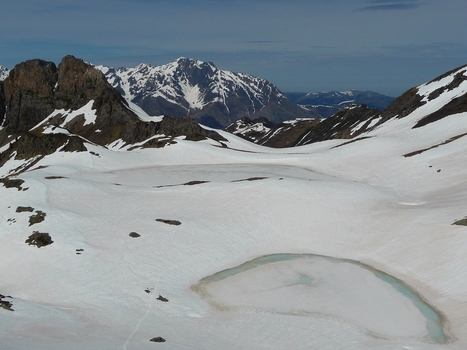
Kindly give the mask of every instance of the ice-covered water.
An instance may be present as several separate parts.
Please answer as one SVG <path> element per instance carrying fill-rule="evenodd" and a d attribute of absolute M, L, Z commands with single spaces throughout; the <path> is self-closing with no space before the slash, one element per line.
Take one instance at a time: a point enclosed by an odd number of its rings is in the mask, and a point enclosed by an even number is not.
<path fill-rule="evenodd" d="M 429 342 L 446 343 L 449 339 L 444 331 L 445 320 L 442 314 L 433 307 L 413 289 L 403 282 L 383 272 L 356 261 L 311 254 L 273 254 L 259 257 L 235 267 L 224 270 L 202 279 L 194 288 L 198 292 L 216 307 L 224 309 L 235 308 L 255 308 L 263 311 L 303 315 L 315 317 L 319 314 L 341 318 L 366 329 L 371 334 L 386 336 L 396 336 L 403 329 L 408 331 L 401 335 L 412 337 L 421 332 Z M 405 321 L 421 327 L 408 330 Z"/>

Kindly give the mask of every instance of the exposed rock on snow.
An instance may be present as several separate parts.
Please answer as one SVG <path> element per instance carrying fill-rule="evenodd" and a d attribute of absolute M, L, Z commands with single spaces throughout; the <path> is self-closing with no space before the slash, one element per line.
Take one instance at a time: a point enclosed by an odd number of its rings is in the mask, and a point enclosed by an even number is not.
<path fill-rule="evenodd" d="M 467 217 L 465 217 L 465 218 L 454 222 L 453 225 L 456 225 L 467 226 Z"/>
<path fill-rule="evenodd" d="M 52 244 L 53 242 L 49 234 L 50 233 L 46 233 L 35 231 L 28 238 L 28 239 L 24 242 L 29 244 L 27 245 L 34 245 L 38 247 L 38 248 Z"/>
<path fill-rule="evenodd" d="M 11 298 L 11 297 L 0 294 L 0 308 L 2 308 L 9 311 L 15 311 L 12 308 L 13 305 L 11 301 L 5 300 L 3 299 L 7 298 Z"/>
<path fill-rule="evenodd" d="M 165 224 L 178 226 L 181 225 L 181 222 L 177 220 L 163 219 L 156 219 L 157 222 L 165 223 Z"/>
<path fill-rule="evenodd" d="M 18 206 L 16 210 L 17 213 L 26 212 L 33 212 L 34 210 L 35 209 L 29 206 L 26 207 L 22 206 Z"/>
<path fill-rule="evenodd" d="M 19 190 L 17 191 L 26 190 L 27 190 L 27 188 L 23 188 L 22 185 L 24 182 L 24 180 L 20 179 L 16 179 L 9 177 L 2 177 L 4 178 L 0 178 L 0 183 L 2 183 L 5 188 L 15 188 Z M 1 167 L 1 162 L 0 165 Z"/>
<path fill-rule="evenodd" d="M 47 214 L 39 210 L 38 211 L 37 209 L 36 214 L 30 216 L 29 219 L 29 226 L 31 226 L 35 224 L 39 223 L 45 220 L 46 215 Z"/>
<path fill-rule="evenodd" d="M 169 300 L 161 295 L 159 295 L 157 299 L 158 300 L 164 302 L 168 302 Z"/>
<path fill-rule="evenodd" d="M 153 342 L 157 342 L 159 343 L 166 342 L 166 340 L 164 338 L 160 337 L 157 337 L 153 338 L 149 341 Z"/>

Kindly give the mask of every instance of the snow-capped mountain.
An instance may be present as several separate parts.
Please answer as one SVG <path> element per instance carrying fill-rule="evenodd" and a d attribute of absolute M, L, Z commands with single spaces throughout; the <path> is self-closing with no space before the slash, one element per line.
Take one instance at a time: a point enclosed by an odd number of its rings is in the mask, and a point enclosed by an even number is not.
<path fill-rule="evenodd" d="M 349 91 L 332 91 L 326 92 L 298 93 L 284 93 L 291 101 L 311 111 L 313 111 L 319 114 L 323 117 L 328 117 L 346 107 L 350 107 L 352 105 L 367 105 L 369 108 L 382 110 L 389 106 L 394 100 L 394 98 L 371 91 L 347 90 Z"/>
<path fill-rule="evenodd" d="M 258 117 L 263 116 L 275 122 L 279 122 L 300 117 L 310 117 L 315 115 L 299 107 L 293 103 L 270 82 L 244 73 L 236 73 L 219 69 L 211 62 L 206 62 L 185 58 L 179 58 L 173 62 L 160 66 L 141 64 L 133 68 L 121 68 L 117 69 L 101 66 L 96 67 L 105 74 L 109 82 L 128 100 L 138 105 L 150 115 L 191 116 L 203 124 L 214 127 L 223 127 L 242 117 Z"/>
<path fill-rule="evenodd" d="M 347 108 L 335 124 L 336 134 L 350 132 L 352 139 L 332 138 L 295 148 L 274 149 L 255 144 L 221 130 L 216 133 L 223 140 L 200 135 L 193 123 L 181 130 L 175 118 L 166 119 L 167 128 L 161 129 L 164 117 L 151 117 L 125 101 L 107 83 L 103 75 L 77 59 L 67 56 L 57 68 L 50 62 L 35 60 L 17 66 L 0 86 L 0 107 L 9 109 L 0 131 L 0 348 L 17 350 L 36 349 L 151 350 L 160 346 L 172 349 L 307 349 L 366 350 L 394 349 L 461 350 L 467 349 L 467 253 L 467 167 L 467 65 L 408 91 L 377 116 L 362 117 L 363 107 Z M 192 130 L 201 140 L 193 143 L 184 133 Z M 153 147 L 139 147 L 152 139 Z M 271 126 L 262 118 L 263 129 Z"/>
<path fill-rule="evenodd" d="M 9 71 L 7 68 L 0 65 L 0 81 L 2 81 L 6 79 L 8 77 Z"/>

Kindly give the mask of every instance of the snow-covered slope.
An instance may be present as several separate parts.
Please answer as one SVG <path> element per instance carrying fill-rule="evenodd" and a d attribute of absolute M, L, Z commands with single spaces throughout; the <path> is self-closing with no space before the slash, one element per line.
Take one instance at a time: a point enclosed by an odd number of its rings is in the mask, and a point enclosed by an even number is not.
<path fill-rule="evenodd" d="M 353 140 L 330 140 L 290 149 L 273 149 L 260 146 L 221 131 L 225 146 L 209 140 L 194 143 L 178 137 L 177 143 L 156 149 L 113 150 L 89 144 L 87 152 L 54 153 L 44 157 L 28 171 L 2 178 L 0 189 L 0 306 L 0 344 L 7 349 L 151 349 L 162 346 L 174 349 L 262 349 L 266 348 L 321 349 L 402 349 L 459 350 L 467 348 L 467 253 L 467 226 L 452 224 L 466 217 L 467 179 L 467 112 L 457 112 L 413 128 L 426 117 L 443 110 L 466 92 L 465 68 L 414 89 L 412 98 L 421 102 L 419 108 L 399 108 L 399 112 Z M 36 231 L 44 243 L 53 243 L 39 248 L 24 242 Z M 7 172 L 8 162 L 1 170 Z"/>
<path fill-rule="evenodd" d="M 191 116 L 203 123 L 214 126 L 225 126 L 244 116 L 264 115 L 276 121 L 280 121 L 308 115 L 312 115 L 291 102 L 271 83 L 263 79 L 242 73 L 236 73 L 219 69 L 211 62 L 206 62 L 185 58 L 180 58 L 172 62 L 161 66 L 141 64 L 133 68 L 121 68 L 117 69 L 101 66 L 97 66 L 106 76 L 113 87 L 120 91 L 127 100 L 135 103 L 145 110 L 149 115 L 156 115 Z"/>
<path fill-rule="evenodd" d="M 9 71 L 6 67 L 0 66 L 0 81 L 2 81 L 6 79 L 7 76 L 8 78 Z"/>

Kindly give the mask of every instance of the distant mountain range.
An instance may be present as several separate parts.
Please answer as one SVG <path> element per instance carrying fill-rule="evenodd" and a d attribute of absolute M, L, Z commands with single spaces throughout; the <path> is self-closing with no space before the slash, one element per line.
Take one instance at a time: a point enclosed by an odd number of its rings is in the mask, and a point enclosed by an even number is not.
<path fill-rule="evenodd" d="M 309 92 L 311 93 L 284 93 L 291 101 L 323 117 L 328 117 L 346 107 L 353 105 L 361 105 L 363 104 L 371 108 L 382 110 L 395 100 L 394 98 L 371 91 L 348 90 L 350 91 Z"/>

